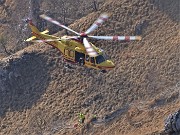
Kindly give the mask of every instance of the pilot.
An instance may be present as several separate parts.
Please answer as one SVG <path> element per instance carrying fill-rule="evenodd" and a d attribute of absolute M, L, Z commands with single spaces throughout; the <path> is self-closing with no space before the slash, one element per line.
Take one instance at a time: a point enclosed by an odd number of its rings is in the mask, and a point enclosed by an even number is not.
<path fill-rule="evenodd" d="M 80 57 L 79 61 L 79 65 L 82 66 L 85 64 L 84 58 Z"/>

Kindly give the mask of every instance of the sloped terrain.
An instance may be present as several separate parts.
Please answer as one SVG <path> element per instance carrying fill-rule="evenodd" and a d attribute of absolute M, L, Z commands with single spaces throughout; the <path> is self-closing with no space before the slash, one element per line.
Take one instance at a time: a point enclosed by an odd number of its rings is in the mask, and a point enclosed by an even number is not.
<path fill-rule="evenodd" d="M 126 0 L 119 1 L 117 0 L 106 0 L 99 11 L 90 13 L 86 16 L 75 21 L 70 27 L 79 32 L 87 29 L 102 12 L 108 12 L 111 16 L 108 21 L 101 26 L 94 35 L 135 35 L 135 25 L 140 22 L 141 26 L 143 40 L 139 42 L 133 42 L 125 43 L 105 41 L 91 41 L 99 47 L 103 48 L 116 64 L 116 68 L 103 75 L 98 71 L 75 66 L 71 69 L 65 69 L 61 56 L 57 50 L 42 44 L 34 45 L 30 46 L 19 52 L 0 61 L 0 78 L 0 94 L 0 134 L 26 134 L 65 134 L 69 135 L 80 134 L 89 134 L 106 135 L 115 134 L 120 135 L 124 134 L 129 135 L 144 135 L 163 134 L 164 119 L 171 113 L 179 109 L 180 105 L 179 98 L 180 85 L 179 84 L 180 73 L 179 62 L 180 53 L 178 29 L 179 25 L 178 7 L 179 1 L 175 0 L 171 2 L 167 0 L 149 0 L 151 1 L 137 0 L 132 1 Z M 74 129 L 73 125 L 77 122 L 77 115 L 80 111 L 86 114 L 85 125 Z M 97 115 L 97 121 L 90 123 L 89 122 L 94 114 Z"/>

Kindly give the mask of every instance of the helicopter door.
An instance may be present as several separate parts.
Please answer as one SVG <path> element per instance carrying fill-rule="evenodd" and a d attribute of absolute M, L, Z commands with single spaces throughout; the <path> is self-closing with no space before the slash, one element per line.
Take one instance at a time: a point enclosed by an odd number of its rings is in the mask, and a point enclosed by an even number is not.
<path fill-rule="evenodd" d="M 86 65 L 90 67 L 95 67 L 95 58 L 93 57 L 88 56 L 90 55 L 86 55 L 85 60 Z"/>
<path fill-rule="evenodd" d="M 85 58 L 85 54 L 83 53 L 82 53 L 75 51 L 75 61 L 78 62 L 79 62 L 80 59 L 84 59 Z"/>

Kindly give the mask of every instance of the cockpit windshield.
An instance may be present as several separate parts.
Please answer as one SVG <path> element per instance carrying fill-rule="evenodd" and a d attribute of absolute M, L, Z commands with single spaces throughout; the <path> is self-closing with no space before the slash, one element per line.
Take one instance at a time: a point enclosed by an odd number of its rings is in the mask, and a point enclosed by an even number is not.
<path fill-rule="evenodd" d="M 105 61 L 105 59 L 102 55 L 98 55 L 100 56 L 95 57 L 97 65 L 98 64 L 99 64 Z"/>
<path fill-rule="evenodd" d="M 109 55 L 108 57 L 102 49 L 101 48 L 102 55 L 100 55 L 96 57 L 95 57 L 97 65 L 98 64 L 99 64 L 109 59 Z"/>

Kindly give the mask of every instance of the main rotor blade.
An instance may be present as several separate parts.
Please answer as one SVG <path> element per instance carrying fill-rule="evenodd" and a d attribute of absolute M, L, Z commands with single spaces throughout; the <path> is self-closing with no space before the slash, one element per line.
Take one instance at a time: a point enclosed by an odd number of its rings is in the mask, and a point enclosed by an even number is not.
<path fill-rule="evenodd" d="M 97 52 L 95 50 L 90 44 L 85 37 L 84 39 L 83 37 L 83 43 L 85 47 L 86 51 L 90 57 L 94 57 L 98 56 Z"/>
<path fill-rule="evenodd" d="M 25 41 L 28 42 L 35 42 L 40 43 L 47 42 L 56 41 L 60 41 L 60 39 L 47 39 L 43 40 L 37 40 Z"/>
<path fill-rule="evenodd" d="M 97 26 L 100 26 L 104 21 L 108 19 L 108 14 L 104 13 L 105 14 L 101 14 L 100 16 L 91 26 L 85 33 L 86 35 L 92 32 L 93 31 L 97 28 L 99 27 Z"/>
<path fill-rule="evenodd" d="M 122 41 L 129 41 L 136 40 L 140 40 L 143 38 L 140 36 L 89 36 L 87 37 L 98 39 L 109 40 Z"/>
<path fill-rule="evenodd" d="M 47 16 L 44 14 L 42 15 L 40 15 L 40 17 L 46 20 L 59 26 L 72 32 L 78 35 L 80 35 L 80 34 L 73 30 L 64 25 L 63 25 L 57 21 L 52 19 L 52 18 Z"/>

